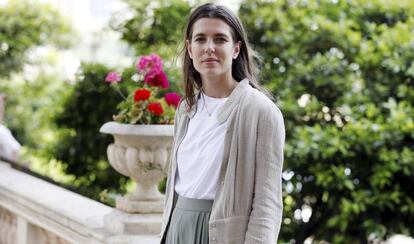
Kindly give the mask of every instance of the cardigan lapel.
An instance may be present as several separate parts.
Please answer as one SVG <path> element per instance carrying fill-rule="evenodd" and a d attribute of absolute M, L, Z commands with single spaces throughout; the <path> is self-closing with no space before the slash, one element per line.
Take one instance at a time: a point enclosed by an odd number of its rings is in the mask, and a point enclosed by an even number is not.
<path fill-rule="evenodd" d="M 237 84 L 236 88 L 234 89 L 230 95 L 228 100 L 225 102 L 218 115 L 218 120 L 219 124 L 221 124 L 225 122 L 228 118 L 233 110 L 239 103 L 240 99 L 244 93 L 244 90 L 249 87 L 249 79 L 245 78 Z"/>

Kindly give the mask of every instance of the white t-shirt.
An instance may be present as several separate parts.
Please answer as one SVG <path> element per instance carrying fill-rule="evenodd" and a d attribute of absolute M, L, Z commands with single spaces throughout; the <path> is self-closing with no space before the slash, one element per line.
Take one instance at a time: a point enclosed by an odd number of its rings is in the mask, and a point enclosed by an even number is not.
<path fill-rule="evenodd" d="M 175 190 L 180 196 L 191 198 L 213 200 L 216 194 L 223 154 L 224 140 L 227 127 L 227 121 L 219 125 L 217 117 L 221 109 L 228 97 L 224 98 L 217 98 L 209 97 L 202 93 L 197 102 L 197 110 L 195 115 L 189 122 L 186 135 L 178 148 L 177 155 L 177 168 Z"/>

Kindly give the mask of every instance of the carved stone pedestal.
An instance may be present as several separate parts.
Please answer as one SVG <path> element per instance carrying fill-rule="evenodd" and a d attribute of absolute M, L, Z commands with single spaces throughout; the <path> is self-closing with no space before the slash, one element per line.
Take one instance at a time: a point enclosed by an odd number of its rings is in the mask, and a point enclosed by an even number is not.
<path fill-rule="evenodd" d="M 163 179 L 166 175 L 173 139 L 173 125 L 136 125 L 122 124 L 115 122 L 107 122 L 101 128 L 99 132 L 114 135 L 114 143 L 109 145 L 107 151 L 108 158 L 111 165 L 115 170 L 124 175 L 129 177 L 135 181 L 137 186 L 135 191 L 124 196 L 116 200 L 116 207 L 121 210 L 131 213 L 162 213 L 163 209 L 163 197 L 158 191 L 157 186 L 159 181 Z"/>

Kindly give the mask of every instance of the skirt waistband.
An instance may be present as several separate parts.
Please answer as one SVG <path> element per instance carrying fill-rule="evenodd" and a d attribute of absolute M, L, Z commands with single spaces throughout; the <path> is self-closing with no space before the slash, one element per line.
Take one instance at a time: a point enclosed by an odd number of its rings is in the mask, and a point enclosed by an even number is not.
<path fill-rule="evenodd" d="M 189 198 L 180 196 L 178 196 L 177 202 L 175 207 L 178 208 L 185 210 L 198 211 L 211 212 L 212 207 L 214 200 L 200 199 Z"/>

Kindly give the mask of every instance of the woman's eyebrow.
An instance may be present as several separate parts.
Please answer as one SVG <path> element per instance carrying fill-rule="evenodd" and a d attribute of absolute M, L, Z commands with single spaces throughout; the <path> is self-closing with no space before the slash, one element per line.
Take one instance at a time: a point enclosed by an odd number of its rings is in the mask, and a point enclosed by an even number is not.
<path fill-rule="evenodd" d="M 223 37 L 227 38 L 230 37 L 226 34 L 222 33 L 219 33 L 214 36 L 219 37 Z"/>
<path fill-rule="evenodd" d="M 229 36 L 227 34 L 221 33 L 217 33 L 213 36 L 218 37 L 224 37 L 228 38 Z M 203 37 L 207 35 L 203 33 L 198 33 L 194 35 L 194 39 L 196 37 Z"/>

